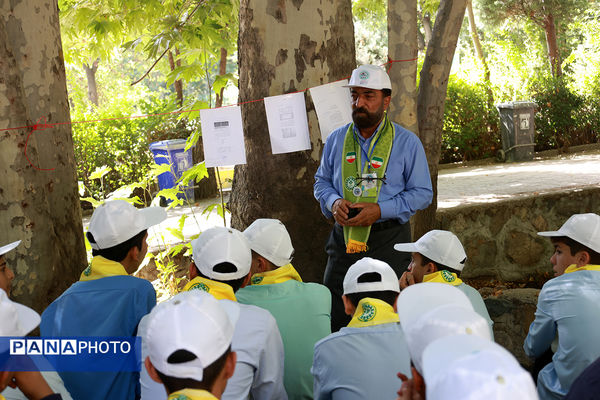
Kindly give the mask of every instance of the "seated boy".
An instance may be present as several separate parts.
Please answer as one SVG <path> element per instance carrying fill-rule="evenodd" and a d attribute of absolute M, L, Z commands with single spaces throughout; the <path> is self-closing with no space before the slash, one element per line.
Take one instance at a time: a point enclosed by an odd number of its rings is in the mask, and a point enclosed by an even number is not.
<path fill-rule="evenodd" d="M 556 277 L 545 283 L 539 295 L 535 319 L 530 326 L 524 345 L 525 352 L 528 356 L 536 358 L 545 353 L 558 337 L 558 346 L 551 362 L 538 373 L 537 388 L 541 399 L 562 399 L 568 392 L 573 382 L 587 366 L 600 356 L 600 342 L 597 337 L 600 326 L 600 216 L 592 213 L 572 215 L 558 231 L 538 232 L 542 236 L 550 237 L 554 245 L 555 251 L 551 259 Z"/>
<path fill-rule="evenodd" d="M 285 354 L 284 383 L 289 400 L 312 399 L 313 393 L 313 380 L 310 371 L 315 343 L 331 333 L 330 313 L 331 309 L 331 295 L 328 288 L 316 283 L 304 283 L 291 263 L 294 249 L 287 229 L 278 219 L 256 219 L 243 233 L 248 239 L 252 251 L 253 273 L 250 285 L 235 292 L 239 303 L 251 304 L 266 309 L 275 317 L 283 342 Z"/>
<path fill-rule="evenodd" d="M 362 258 L 348 269 L 343 282 L 344 295 L 342 297 L 346 313 L 353 316 L 349 325 L 319 341 L 315 345 L 313 365 L 311 371 L 314 377 L 314 400 L 331 399 L 389 399 L 394 397 L 398 387 L 396 375 L 397 371 L 410 376 L 410 357 L 398 316 L 393 307 L 399 292 L 398 280 L 394 270 L 385 262 L 369 258 Z"/>
<path fill-rule="evenodd" d="M 95 210 L 90 221 L 87 237 L 91 245 L 93 257 L 90 265 L 82 273 L 79 280 L 70 287 L 42 313 L 41 336 L 103 336 L 116 337 L 135 336 L 138 324 L 142 317 L 148 313 L 156 303 L 156 295 L 151 282 L 128 275 L 136 271 L 147 253 L 147 229 L 152 226 L 158 224 L 166 218 L 166 213 L 161 207 L 151 207 L 144 209 L 138 209 L 124 200 L 115 200 L 103 204 Z M 87 372 L 61 372 L 60 374 L 73 398 L 90 400 L 119 399 L 132 399 L 139 395 L 139 373 L 127 372 Z"/>
<path fill-rule="evenodd" d="M 171 299 L 156 306 L 148 316 L 148 328 L 143 339 L 148 343 L 149 353 L 144 362 L 147 370 L 151 378 L 164 386 L 170 400 L 220 399 L 228 380 L 233 375 L 236 363 L 236 353 L 231 351 L 231 347 L 236 317 L 228 315 L 215 298 L 199 291 L 179 293 Z"/>
<path fill-rule="evenodd" d="M 458 237 L 451 232 L 440 230 L 432 230 L 423 235 L 416 243 L 398 243 L 393 247 L 399 251 L 412 253 L 412 259 L 407 271 L 400 277 L 400 286 L 402 290 L 412 284 L 424 282 L 437 282 L 454 286 L 465 294 L 471 302 L 475 311 L 479 313 L 489 323 L 490 333 L 493 339 L 493 323 L 481 296 L 478 291 L 462 281 L 459 276 L 464 267 L 466 259 L 466 254 Z"/>

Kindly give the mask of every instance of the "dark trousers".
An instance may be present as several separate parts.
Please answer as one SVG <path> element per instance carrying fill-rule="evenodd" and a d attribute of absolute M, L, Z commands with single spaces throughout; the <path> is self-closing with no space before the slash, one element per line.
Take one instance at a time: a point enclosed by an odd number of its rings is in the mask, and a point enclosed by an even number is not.
<path fill-rule="evenodd" d="M 335 224 L 325 248 L 328 255 L 328 260 L 324 276 L 324 285 L 330 289 L 332 296 L 332 303 L 331 318 L 332 332 L 335 332 L 349 323 L 352 317 L 345 314 L 342 298 L 343 292 L 343 280 L 349 267 L 361 258 L 369 257 L 386 262 L 393 268 L 399 278 L 409 265 L 411 257 L 411 253 L 398 252 L 393 247 L 395 243 L 411 242 L 410 223 L 401 224 L 394 221 L 383 221 L 385 222 L 373 225 L 367 242 L 368 250 L 362 253 L 348 254 L 347 255 L 342 226 Z"/>

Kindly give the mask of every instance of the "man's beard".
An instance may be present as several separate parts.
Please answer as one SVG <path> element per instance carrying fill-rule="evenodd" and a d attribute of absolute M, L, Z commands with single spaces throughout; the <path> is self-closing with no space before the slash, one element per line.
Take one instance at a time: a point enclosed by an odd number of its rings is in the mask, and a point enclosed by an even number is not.
<path fill-rule="evenodd" d="M 352 118 L 354 123 L 357 128 L 362 129 L 376 127 L 382 119 L 384 111 L 383 104 L 379 109 L 372 113 L 370 113 L 364 108 L 357 108 L 352 111 Z"/>

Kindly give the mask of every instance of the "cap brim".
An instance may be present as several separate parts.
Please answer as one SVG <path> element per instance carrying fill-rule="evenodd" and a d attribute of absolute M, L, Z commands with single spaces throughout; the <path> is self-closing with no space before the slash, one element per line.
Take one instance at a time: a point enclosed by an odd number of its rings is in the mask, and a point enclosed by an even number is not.
<path fill-rule="evenodd" d="M 0 256 L 1 256 L 7 253 L 17 247 L 21 242 L 21 240 L 17 240 L 19 241 L 16 241 L 7 245 L 0 247 Z"/>
<path fill-rule="evenodd" d="M 141 216 L 143 217 L 144 221 L 143 225 L 144 229 L 148 229 L 152 226 L 159 224 L 167 218 L 167 213 L 163 208 L 159 207 L 149 207 L 138 210 Z"/>
<path fill-rule="evenodd" d="M 552 237 L 567 236 L 564 232 L 556 231 L 544 231 L 542 232 L 538 232 L 537 234 L 541 236 L 548 237 Z"/>
<path fill-rule="evenodd" d="M 22 330 L 21 332 L 16 332 L 16 336 L 22 336 L 26 335 L 36 328 L 40 324 L 41 318 L 37 312 L 30 308 L 19 303 L 13 302 L 19 319 L 19 323 Z"/>
<path fill-rule="evenodd" d="M 472 310 L 473 306 L 468 298 L 463 292 L 451 285 L 441 283 L 425 282 L 409 286 L 400 292 L 397 302 L 397 311 L 402 325 L 407 327 L 413 323 L 422 315 L 442 305 L 458 305 Z"/>
<path fill-rule="evenodd" d="M 394 249 L 398 251 L 405 252 L 411 252 L 409 253 L 416 252 L 420 252 L 416 243 L 398 243 L 394 245 Z"/>

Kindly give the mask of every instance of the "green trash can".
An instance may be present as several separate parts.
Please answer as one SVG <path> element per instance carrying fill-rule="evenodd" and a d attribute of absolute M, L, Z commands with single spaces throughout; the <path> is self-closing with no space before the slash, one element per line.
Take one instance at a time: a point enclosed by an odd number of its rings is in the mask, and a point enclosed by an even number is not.
<path fill-rule="evenodd" d="M 534 136 L 534 120 L 536 103 L 524 101 L 514 101 L 516 102 L 501 103 L 496 105 L 500 115 L 501 128 L 502 149 L 497 152 L 497 159 L 502 162 L 506 161 L 510 162 L 525 161 L 533 160 L 535 143 Z"/>

